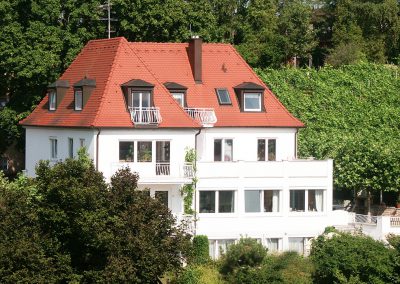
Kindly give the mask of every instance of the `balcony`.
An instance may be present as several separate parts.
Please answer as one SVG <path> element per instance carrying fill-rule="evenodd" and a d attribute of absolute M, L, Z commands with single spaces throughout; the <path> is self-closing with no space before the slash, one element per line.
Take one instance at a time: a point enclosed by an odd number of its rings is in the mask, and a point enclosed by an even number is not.
<path fill-rule="evenodd" d="M 185 108 L 185 111 L 194 119 L 200 123 L 204 127 L 213 127 L 213 125 L 217 122 L 217 118 L 216 116 L 213 108 Z"/>
<path fill-rule="evenodd" d="M 116 163 L 111 163 L 111 171 L 113 175 L 117 170 L 122 168 L 127 167 L 133 172 L 137 172 L 140 177 L 139 183 L 144 184 L 174 184 L 191 183 L 192 181 L 194 171 L 193 170 L 193 166 L 190 164 L 177 164 L 165 163 L 143 162 L 120 162 Z"/>
<path fill-rule="evenodd" d="M 162 118 L 160 113 L 160 109 L 157 107 L 129 107 L 129 109 L 131 117 L 132 122 L 136 125 L 157 125 L 162 122 Z"/>

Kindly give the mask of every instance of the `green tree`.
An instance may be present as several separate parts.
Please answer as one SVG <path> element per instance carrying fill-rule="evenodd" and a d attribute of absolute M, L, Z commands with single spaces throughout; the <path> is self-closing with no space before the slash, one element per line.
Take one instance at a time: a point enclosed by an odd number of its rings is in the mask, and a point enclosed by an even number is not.
<path fill-rule="evenodd" d="M 394 252 L 392 249 L 388 249 L 384 244 L 369 237 L 361 235 L 353 235 L 342 233 L 329 233 L 331 234 L 319 236 L 313 243 L 310 257 L 315 266 L 315 282 L 320 283 L 399 283 L 399 276 L 395 273 Z"/>

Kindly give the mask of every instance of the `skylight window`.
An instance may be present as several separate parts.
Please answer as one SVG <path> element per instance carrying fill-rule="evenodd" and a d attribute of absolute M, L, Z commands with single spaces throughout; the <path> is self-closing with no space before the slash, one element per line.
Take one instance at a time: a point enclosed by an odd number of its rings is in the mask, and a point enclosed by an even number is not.
<path fill-rule="evenodd" d="M 219 89 L 216 89 L 216 91 L 218 99 L 220 105 L 232 105 L 229 93 L 227 89 L 223 88 Z"/>

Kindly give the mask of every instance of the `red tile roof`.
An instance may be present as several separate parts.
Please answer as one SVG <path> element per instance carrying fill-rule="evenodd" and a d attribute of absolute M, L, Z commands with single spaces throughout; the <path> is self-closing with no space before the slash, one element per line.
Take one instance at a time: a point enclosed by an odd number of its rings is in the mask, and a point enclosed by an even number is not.
<path fill-rule="evenodd" d="M 224 44 L 203 44 L 202 49 L 203 67 L 202 84 L 195 84 L 187 52 L 188 43 L 130 43 L 124 38 L 114 38 L 102 40 L 93 40 L 89 42 L 62 76 L 60 80 L 68 80 L 71 86 L 85 77 L 96 80 L 96 85 L 87 103 L 82 111 L 75 111 L 73 105 L 73 87 L 69 88 L 64 98 L 55 111 L 48 111 L 48 100 L 47 95 L 30 115 L 20 123 L 27 126 L 90 127 L 134 127 L 126 107 L 121 85 L 133 79 L 141 79 L 154 85 L 154 105 L 160 108 L 162 121 L 159 127 L 170 127 L 197 128 L 201 126 L 188 115 L 173 98 L 164 85 L 165 82 L 174 82 L 187 87 L 187 103 L 188 107 L 214 108 L 217 118 L 216 127 L 300 127 L 304 126 L 298 119 L 291 115 L 241 57 L 232 45 Z M 264 96 L 265 112 L 255 113 L 241 112 L 233 87 L 244 82 L 251 82 L 265 87 Z M 227 88 L 230 94 L 232 105 L 219 105 L 214 88 Z"/>

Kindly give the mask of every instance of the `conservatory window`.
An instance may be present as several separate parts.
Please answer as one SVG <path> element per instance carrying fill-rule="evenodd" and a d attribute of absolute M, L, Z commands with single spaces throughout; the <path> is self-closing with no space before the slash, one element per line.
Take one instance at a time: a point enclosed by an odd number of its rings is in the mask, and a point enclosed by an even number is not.
<path fill-rule="evenodd" d="M 279 212 L 279 190 L 245 190 L 245 213 L 263 212 Z"/>
<path fill-rule="evenodd" d="M 119 144 L 119 161 L 124 162 L 133 162 L 134 160 L 134 142 L 132 141 L 120 141 Z"/>
<path fill-rule="evenodd" d="M 137 156 L 138 162 L 151 162 L 152 160 L 152 142 L 150 141 L 139 141 L 137 142 L 138 154 L 138 158 Z"/>
<path fill-rule="evenodd" d="M 233 159 L 233 139 L 215 139 L 214 142 L 214 161 L 232 161 Z"/>
<path fill-rule="evenodd" d="M 200 213 L 233 213 L 235 205 L 235 191 L 227 191 L 200 191 L 199 193 L 200 199 L 199 204 L 200 202 Z"/>

